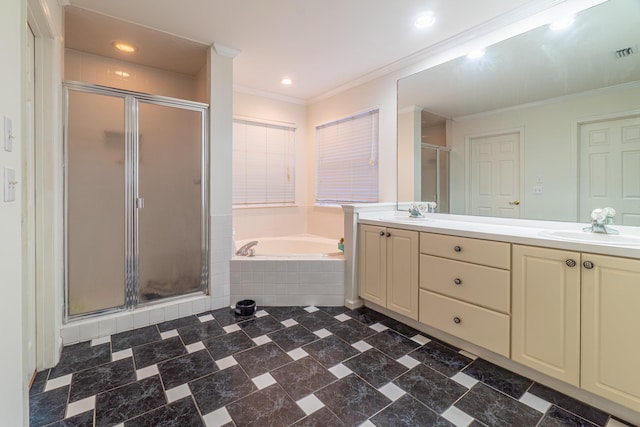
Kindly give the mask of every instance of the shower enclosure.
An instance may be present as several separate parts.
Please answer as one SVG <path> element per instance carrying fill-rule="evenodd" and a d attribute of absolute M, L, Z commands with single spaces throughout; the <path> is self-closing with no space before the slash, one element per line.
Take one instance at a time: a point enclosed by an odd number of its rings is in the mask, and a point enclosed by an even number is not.
<path fill-rule="evenodd" d="M 208 286 L 207 180 L 206 105 L 198 103 L 78 83 L 64 83 L 66 103 L 65 148 L 66 314 L 68 318 L 85 317 L 112 311 L 132 309 L 141 305 L 197 293 L 206 293 Z"/>
<path fill-rule="evenodd" d="M 449 148 L 422 143 L 421 148 L 421 201 L 433 201 L 437 202 L 437 212 L 444 213 L 449 213 L 449 159 L 450 153 Z"/>

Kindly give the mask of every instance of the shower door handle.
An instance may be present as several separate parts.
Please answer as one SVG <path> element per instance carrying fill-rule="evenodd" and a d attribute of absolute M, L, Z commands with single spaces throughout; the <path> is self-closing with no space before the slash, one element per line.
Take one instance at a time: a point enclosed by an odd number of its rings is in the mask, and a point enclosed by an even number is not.
<path fill-rule="evenodd" d="M 137 209 L 141 209 L 144 208 L 144 198 L 136 198 L 136 202 L 135 204 Z"/>

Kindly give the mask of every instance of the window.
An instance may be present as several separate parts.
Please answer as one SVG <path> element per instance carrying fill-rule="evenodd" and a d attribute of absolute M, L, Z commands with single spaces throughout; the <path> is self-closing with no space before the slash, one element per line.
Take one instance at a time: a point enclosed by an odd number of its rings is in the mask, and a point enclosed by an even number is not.
<path fill-rule="evenodd" d="M 316 191 L 316 204 L 334 204 L 358 202 L 378 202 L 378 109 L 367 112 L 316 127 L 316 141 L 317 149 L 316 172 L 317 176 Z"/>
<path fill-rule="evenodd" d="M 296 128 L 240 119 L 234 119 L 233 126 L 233 165 L 232 201 L 234 206 L 277 205 L 293 204 L 295 200 L 295 143 L 294 134 Z"/>

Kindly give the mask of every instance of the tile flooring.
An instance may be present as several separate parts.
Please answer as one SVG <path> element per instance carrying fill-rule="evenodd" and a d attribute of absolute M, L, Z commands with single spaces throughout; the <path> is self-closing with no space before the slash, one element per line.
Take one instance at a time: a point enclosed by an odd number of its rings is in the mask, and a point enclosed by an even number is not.
<path fill-rule="evenodd" d="M 351 311 L 344 307 L 268 307 L 249 318 L 237 318 L 230 309 L 216 310 L 65 347 L 59 365 L 38 374 L 30 391 L 30 426 L 208 426 L 445 426 L 605 426 L 609 427 L 626 425 L 603 412 L 430 337 L 368 308 Z"/>

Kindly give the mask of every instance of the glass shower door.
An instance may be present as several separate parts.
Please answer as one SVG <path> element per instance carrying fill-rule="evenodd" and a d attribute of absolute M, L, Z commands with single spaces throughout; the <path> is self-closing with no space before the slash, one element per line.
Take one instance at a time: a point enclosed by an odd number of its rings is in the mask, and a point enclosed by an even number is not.
<path fill-rule="evenodd" d="M 138 101 L 138 159 L 137 241 L 138 253 L 139 301 L 143 303 L 159 299 L 201 291 L 205 280 L 203 260 L 204 249 L 203 192 L 203 112 L 159 103 Z"/>

